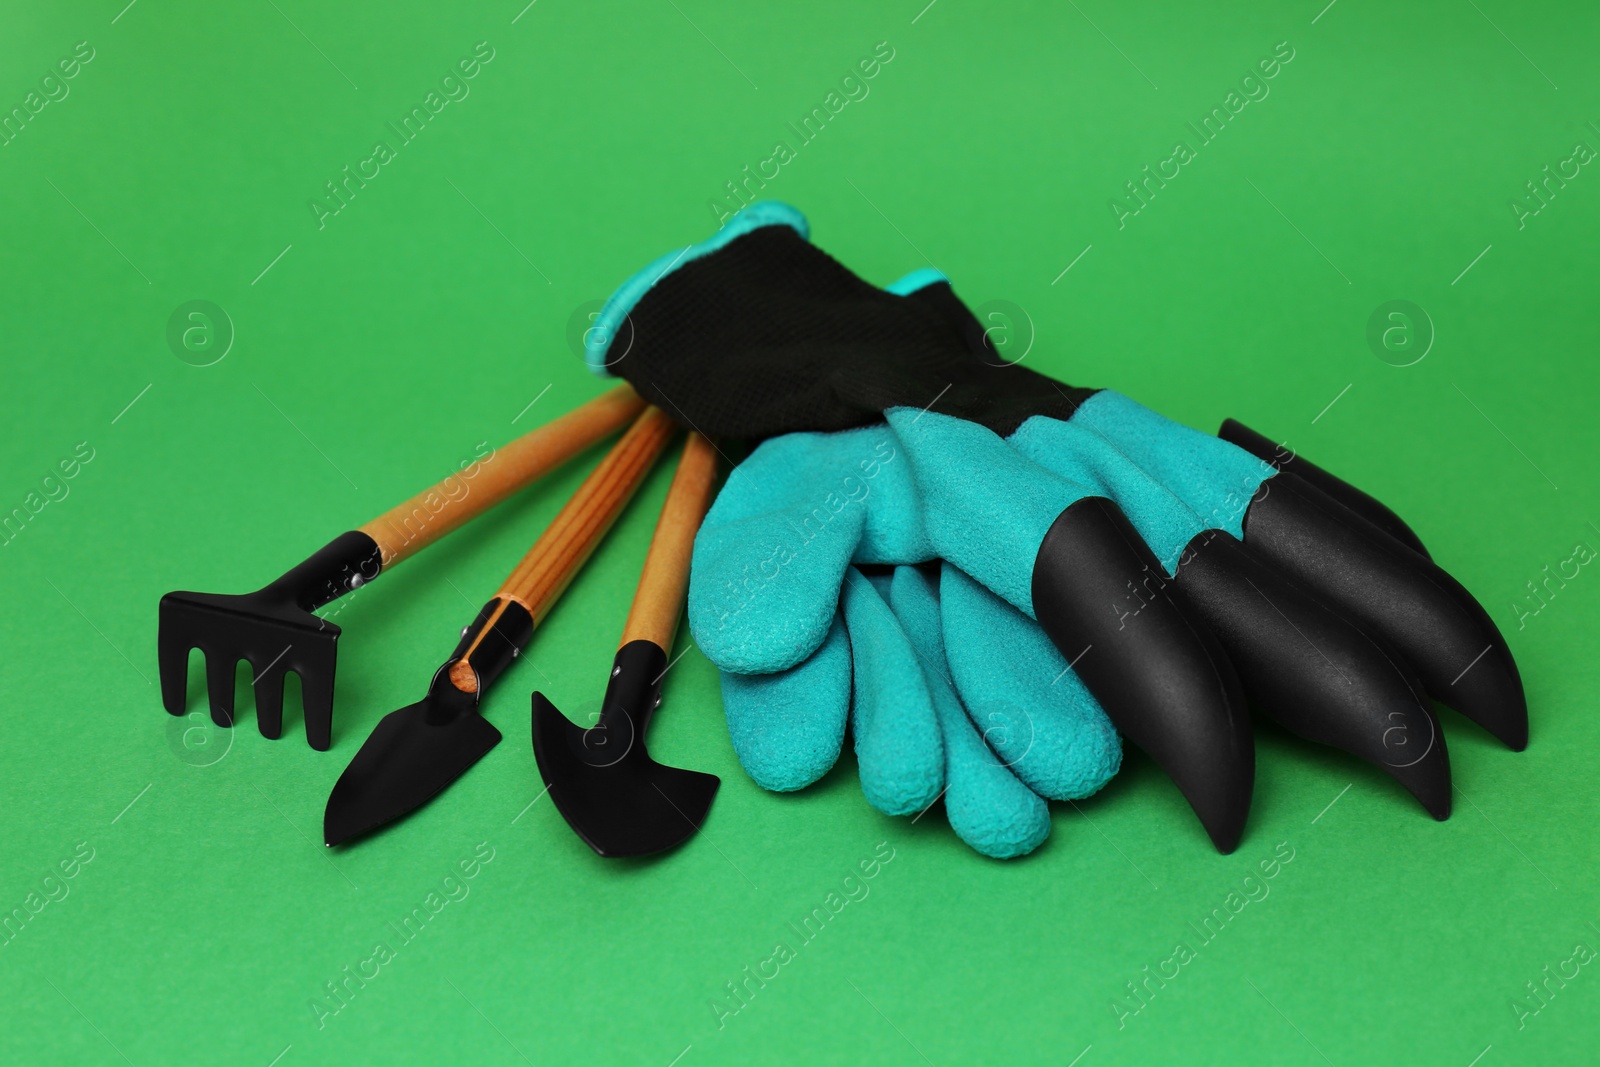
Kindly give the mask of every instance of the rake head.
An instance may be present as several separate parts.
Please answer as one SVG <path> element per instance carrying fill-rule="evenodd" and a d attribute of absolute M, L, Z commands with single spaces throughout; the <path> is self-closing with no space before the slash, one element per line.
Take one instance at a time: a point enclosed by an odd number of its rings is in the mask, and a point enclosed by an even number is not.
<path fill-rule="evenodd" d="M 281 736 L 283 686 L 289 670 L 300 677 L 307 739 L 315 750 L 330 748 L 334 683 L 339 627 L 311 613 L 376 575 L 382 564 L 377 545 L 362 532 L 345 533 L 273 583 L 251 594 L 233 595 L 175 591 L 160 599 L 158 653 L 163 703 L 170 714 L 181 715 L 186 711 L 187 663 L 190 650 L 198 647 L 205 655 L 211 717 L 218 726 L 231 727 L 235 720 L 233 701 L 235 666 L 241 658 L 251 665 L 259 731 L 271 740 Z"/>

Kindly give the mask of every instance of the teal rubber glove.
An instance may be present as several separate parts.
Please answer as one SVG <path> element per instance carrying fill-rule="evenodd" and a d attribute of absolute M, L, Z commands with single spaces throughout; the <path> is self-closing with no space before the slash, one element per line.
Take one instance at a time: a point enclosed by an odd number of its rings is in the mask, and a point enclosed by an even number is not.
<path fill-rule="evenodd" d="M 1096 792 L 1120 767 L 1121 743 L 1103 712 L 1038 626 L 950 564 L 936 564 L 928 570 L 905 565 L 869 578 L 852 566 L 844 577 L 836 619 L 821 647 L 797 667 L 767 675 L 723 674 L 724 703 L 731 737 L 741 762 L 758 785 L 780 791 L 800 789 L 828 772 L 840 754 L 849 719 L 864 796 L 875 808 L 889 815 L 919 815 L 943 796 L 948 821 L 961 839 L 983 855 L 1007 859 L 1029 853 L 1047 838 L 1051 826 L 1045 799 L 1078 799 Z"/>

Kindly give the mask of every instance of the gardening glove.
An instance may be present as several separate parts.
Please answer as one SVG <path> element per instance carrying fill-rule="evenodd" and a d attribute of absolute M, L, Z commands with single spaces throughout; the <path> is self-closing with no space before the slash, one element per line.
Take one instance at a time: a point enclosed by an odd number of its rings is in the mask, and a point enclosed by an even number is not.
<path fill-rule="evenodd" d="M 1430 695 L 1466 714 L 1516 750 L 1527 744 L 1526 702 L 1511 652 L 1487 615 L 1459 583 L 1386 529 L 1398 520 L 1331 476 L 1260 447 L 1261 439 L 1232 433 L 1246 448 L 1177 425 L 1115 392 L 1069 387 L 1024 368 L 974 358 L 933 300 L 879 292 L 809 244 L 804 219 L 782 204 L 748 208 L 712 239 L 664 258 L 622 288 L 601 316 L 630 326 L 633 344 L 613 368 L 676 417 L 708 434 L 766 440 L 731 476 L 697 538 L 689 615 L 698 644 L 722 669 L 761 674 L 790 668 L 820 647 L 832 626 L 841 583 L 851 563 L 905 564 L 944 558 L 1040 624 L 1122 733 L 1152 756 L 1178 784 L 1220 851 L 1236 847 L 1248 812 L 1255 762 L 1244 694 L 1294 733 L 1350 751 L 1393 775 L 1438 819 L 1449 815 L 1451 792 L 1443 735 L 1426 699 Z M 814 490 L 862 461 L 846 430 L 886 422 L 896 451 L 858 502 L 843 483 L 819 500 Z M 597 344 L 590 361 L 603 368 L 608 351 Z"/>

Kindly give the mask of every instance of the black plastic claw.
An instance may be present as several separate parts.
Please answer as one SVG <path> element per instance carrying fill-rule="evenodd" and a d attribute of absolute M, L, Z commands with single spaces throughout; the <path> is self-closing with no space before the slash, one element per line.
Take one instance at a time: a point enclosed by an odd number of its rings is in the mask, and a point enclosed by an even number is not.
<path fill-rule="evenodd" d="M 1108 499 L 1087 496 L 1067 508 L 1050 528 L 1039 549 L 1031 577 L 1035 618 L 1090 689 L 1118 730 L 1152 757 L 1177 784 L 1221 853 L 1236 849 L 1249 811 L 1254 779 L 1254 747 L 1240 681 L 1226 655 L 1120 509 Z"/>
<path fill-rule="evenodd" d="M 1452 802 L 1451 776 L 1444 739 L 1421 684 L 1404 664 L 1356 626 L 1329 609 L 1256 558 L 1246 546 L 1224 532 L 1211 530 L 1199 534 L 1186 548 L 1175 579 L 1191 605 L 1223 645 L 1252 701 L 1282 726 L 1305 739 L 1342 749 L 1383 770 L 1407 788 L 1437 820 L 1448 818 Z"/>
<path fill-rule="evenodd" d="M 340 628 L 311 613 L 380 573 L 381 553 L 371 538 L 357 530 L 343 534 L 260 591 L 239 595 L 176 591 L 162 597 L 159 610 L 158 658 L 164 707 L 174 716 L 186 713 L 187 655 L 193 647 L 205 652 L 212 719 L 219 725 L 231 726 L 235 720 L 233 697 L 235 664 L 242 659 L 249 661 L 256 676 L 257 722 L 264 736 L 275 739 L 281 732 L 283 674 L 292 670 L 301 677 L 308 742 L 322 751 L 330 746 L 333 682 Z"/>
<path fill-rule="evenodd" d="M 1241 448 L 1281 471 L 1294 474 L 1412 550 L 1426 557 L 1430 555 L 1421 540 L 1403 519 L 1379 500 L 1293 452 L 1276 444 L 1270 439 L 1231 418 L 1224 420 L 1218 433 L 1219 437 Z"/>
<path fill-rule="evenodd" d="M 1520 677 L 1506 642 L 1483 608 L 1456 580 L 1427 559 L 1378 534 L 1346 508 L 1294 474 L 1285 472 L 1271 478 L 1245 514 L 1244 543 L 1261 559 L 1279 569 L 1329 607 L 1352 620 L 1402 657 L 1416 672 L 1430 696 L 1473 719 L 1515 751 L 1525 748 L 1528 737 L 1527 705 Z"/>

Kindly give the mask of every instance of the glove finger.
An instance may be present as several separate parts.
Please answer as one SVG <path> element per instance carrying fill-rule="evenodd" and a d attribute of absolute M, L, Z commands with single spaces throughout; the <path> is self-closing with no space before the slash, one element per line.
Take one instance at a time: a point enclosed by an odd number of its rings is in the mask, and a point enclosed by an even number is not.
<path fill-rule="evenodd" d="M 1276 444 L 1269 438 L 1230 418 L 1223 421 L 1217 437 L 1242 448 L 1281 471 L 1295 474 L 1401 543 L 1426 557 L 1431 556 L 1418 536 L 1400 516 L 1377 499 L 1292 451 Z"/>
<path fill-rule="evenodd" d="M 1275 473 L 1271 466 L 1227 443 L 1174 422 L 1111 390 L 1100 390 L 1083 403 L 1068 422 L 1039 416 L 1029 420 L 1007 439 L 1019 452 L 1041 465 L 1114 501 L 1132 522 L 1171 577 L 1184 548 L 1204 529 L 1219 529 L 1241 537 L 1243 515 L 1263 481 Z"/>
<path fill-rule="evenodd" d="M 1249 549 L 1331 608 L 1362 627 L 1405 659 L 1431 696 L 1477 722 L 1514 750 L 1526 748 L 1528 731 L 1526 698 L 1514 660 L 1502 635 L 1478 602 L 1453 578 L 1426 558 L 1393 541 L 1292 473 L 1274 476 L 1266 491 L 1249 508 L 1244 524 L 1244 542 Z"/>
<path fill-rule="evenodd" d="M 978 852 L 994 858 L 1013 858 L 1034 851 L 1051 832 L 1048 805 L 1004 766 L 979 736 L 946 676 L 945 655 L 939 602 L 930 578 L 916 567 L 899 567 L 893 574 L 890 603 L 917 656 L 937 713 L 945 748 L 945 807 L 948 820 L 959 837 Z"/>
<path fill-rule="evenodd" d="M 885 414 L 904 450 L 924 511 L 927 535 L 934 554 L 952 562 L 1020 610 L 1032 615 L 1031 581 L 1034 558 L 1047 531 L 1065 509 L 1091 492 L 1087 487 L 1061 477 L 1019 453 L 994 432 L 972 421 L 909 408 L 891 408 Z"/>
<path fill-rule="evenodd" d="M 1000 760 L 1036 793 L 1049 799 L 1080 799 L 1096 793 L 1120 768 L 1121 742 L 1100 705 L 1038 625 L 995 596 L 955 566 L 947 563 L 941 570 L 939 597 L 947 660 L 955 686 L 973 722 Z"/>
<path fill-rule="evenodd" d="M 863 793 L 872 806 L 890 816 L 920 812 L 937 799 L 944 785 L 945 751 L 933 699 L 914 651 L 887 604 L 868 580 L 851 567 L 840 593 L 853 661 L 853 706 L 851 721 Z"/>
<path fill-rule="evenodd" d="M 765 442 L 734 470 L 707 514 L 695 541 L 687 616 L 697 644 L 720 669 L 737 673 L 770 673 L 786 670 L 810 655 L 824 640 L 832 624 L 846 567 L 861 547 L 880 555 L 919 552 L 916 506 L 907 499 L 913 492 L 905 462 L 895 462 L 898 450 L 886 428 L 880 427 L 826 434 L 791 434 Z M 872 510 L 884 513 L 882 521 L 871 521 Z"/>
<path fill-rule="evenodd" d="M 835 765 L 842 748 L 850 703 L 851 683 L 851 651 L 843 619 L 836 619 L 822 644 L 810 657 L 786 671 L 762 675 L 721 674 L 721 689 L 730 738 L 742 766 L 756 783 L 769 791 L 795 791 L 817 781 Z"/>
<path fill-rule="evenodd" d="M 1443 735 L 1420 682 L 1406 664 L 1354 624 L 1328 608 L 1259 559 L 1243 544 L 1221 531 L 1207 531 L 1190 543 L 1180 564 L 1176 582 L 1201 619 L 1212 629 L 1237 668 L 1248 697 L 1271 717 L 1296 735 L 1350 752 L 1389 774 L 1409 790 L 1437 820 L 1447 818 L 1452 805 L 1451 775 Z"/>

